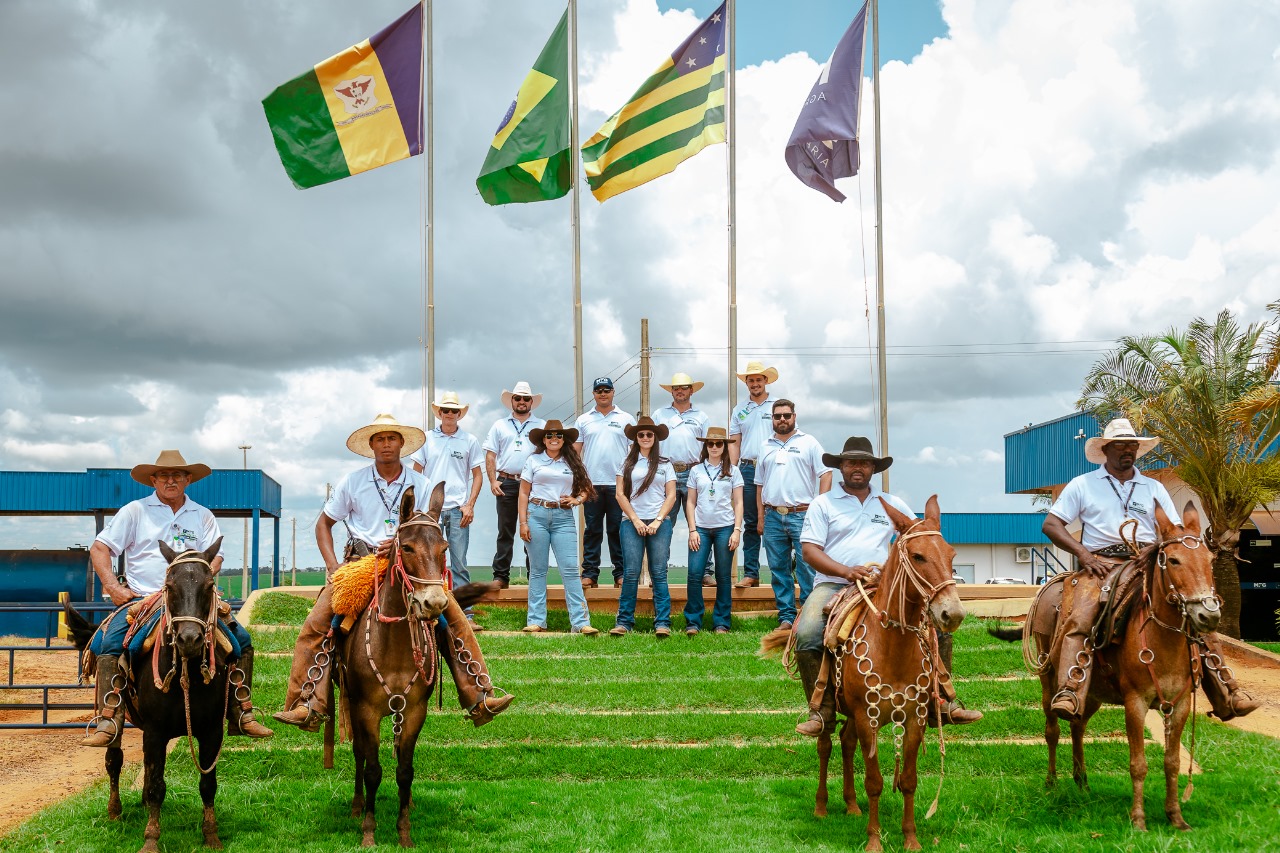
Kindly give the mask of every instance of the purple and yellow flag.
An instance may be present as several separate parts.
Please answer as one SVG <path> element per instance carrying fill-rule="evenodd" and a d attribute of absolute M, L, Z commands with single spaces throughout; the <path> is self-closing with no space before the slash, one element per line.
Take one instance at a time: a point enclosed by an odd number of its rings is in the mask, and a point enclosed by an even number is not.
<path fill-rule="evenodd" d="M 273 91 L 262 103 L 285 170 L 296 187 L 304 189 L 333 181 L 422 153 L 423 147 L 422 75 L 423 36 L 421 3 L 372 37 L 324 61 Z"/>

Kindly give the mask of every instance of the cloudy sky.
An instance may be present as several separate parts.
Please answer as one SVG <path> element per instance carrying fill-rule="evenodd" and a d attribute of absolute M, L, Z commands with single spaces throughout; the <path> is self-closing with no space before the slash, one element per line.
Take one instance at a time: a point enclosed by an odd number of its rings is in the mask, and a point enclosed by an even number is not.
<path fill-rule="evenodd" d="M 421 157 L 305 192 L 292 188 L 277 158 L 259 101 L 277 85 L 380 28 L 405 10 L 406 0 L 190 3 L 10 0 L 0 5 L 0 49 L 11 74 L 0 95 L 0 439 L 0 470 L 62 470 L 137 465 L 170 446 L 215 467 L 240 467 L 239 446 L 284 487 L 285 515 L 309 531 L 329 483 L 361 463 L 344 448 L 345 435 L 383 410 L 421 421 Z M 1084 372 L 1118 335 L 1160 331 L 1227 307 L 1253 322 L 1280 293 L 1280 7 L 1270 0 L 1239 0 L 1224 9 L 1190 0 L 884 0 L 883 139 L 892 488 L 918 508 L 936 491 L 945 511 L 1027 510 L 1027 498 L 1003 495 L 1003 433 L 1070 412 Z M 793 179 L 781 156 L 800 104 L 858 4 L 828 0 L 798 5 L 742 0 L 739 31 L 738 268 L 740 362 L 759 356 L 782 371 L 776 391 L 797 401 L 802 426 L 831 448 L 874 429 L 874 236 L 871 175 L 842 182 L 849 201 L 839 206 Z M 436 381 L 473 404 L 463 427 L 482 435 L 500 412 L 499 392 L 524 378 L 547 396 L 540 415 L 569 418 L 573 396 L 569 200 L 491 209 L 473 185 L 493 131 L 563 7 L 558 0 L 436 0 Z M 585 374 L 618 376 L 622 407 L 638 407 L 639 323 L 649 318 L 655 383 L 682 369 L 709 383 L 696 402 L 718 423 L 726 421 L 725 146 L 712 147 L 660 180 L 600 205 L 583 194 Z M 581 123 L 586 139 L 717 3 L 593 0 L 580 4 Z M 92 521 L 0 520 L 0 547 L 60 547 L 92 537 Z M 492 554 L 494 507 L 482 496 L 469 562 L 484 564 Z M 318 562 L 310 534 L 299 533 L 299 565 Z M 239 523 L 228 523 L 228 553 L 239 554 Z M 872 162 L 868 100 L 863 161 Z"/>

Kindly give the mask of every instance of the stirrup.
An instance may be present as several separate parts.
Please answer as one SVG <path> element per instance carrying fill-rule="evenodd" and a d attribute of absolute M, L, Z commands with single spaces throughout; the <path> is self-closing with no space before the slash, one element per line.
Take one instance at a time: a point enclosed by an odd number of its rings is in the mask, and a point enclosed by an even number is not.
<path fill-rule="evenodd" d="M 1082 711 L 1079 698 L 1075 692 L 1069 688 L 1061 688 L 1054 696 L 1051 702 L 1051 712 L 1057 715 L 1060 719 L 1072 720 L 1080 717 Z M 1071 704 L 1070 710 L 1058 706 L 1062 699 L 1069 699 Z"/>

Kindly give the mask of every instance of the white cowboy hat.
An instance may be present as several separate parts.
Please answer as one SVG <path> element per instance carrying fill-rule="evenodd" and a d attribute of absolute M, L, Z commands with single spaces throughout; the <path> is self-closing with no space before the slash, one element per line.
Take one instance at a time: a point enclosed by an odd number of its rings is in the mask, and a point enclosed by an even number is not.
<path fill-rule="evenodd" d="M 456 392 L 452 391 L 443 391 L 437 399 L 432 405 L 437 417 L 441 415 L 439 409 L 443 407 L 456 408 L 460 409 L 459 419 L 464 418 L 469 410 L 469 405 L 462 405 Z"/>
<path fill-rule="evenodd" d="M 529 383 L 525 381 L 521 381 L 516 383 L 514 387 L 511 391 L 503 390 L 501 400 L 504 407 L 509 410 L 512 408 L 512 395 L 531 396 L 532 398 L 531 410 L 536 408 L 542 403 L 543 395 L 539 394 L 534 394 Z"/>
<path fill-rule="evenodd" d="M 745 382 L 747 377 L 751 375 L 763 375 L 766 379 L 766 384 L 771 384 L 777 381 L 779 377 L 777 369 L 771 366 L 767 367 L 760 361 L 749 361 L 743 372 L 736 374 L 740 380 Z"/>
<path fill-rule="evenodd" d="M 131 477 L 136 481 L 147 487 L 152 486 L 151 478 L 158 470 L 183 470 L 189 475 L 189 482 L 193 482 L 208 476 L 211 472 L 210 466 L 197 463 L 187 463 L 178 450 L 162 450 L 159 455 L 155 464 L 140 464 L 131 469 Z"/>
<path fill-rule="evenodd" d="M 369 458 L 374 456 L 369 440 L 378 433 L 387 432 L 398 433 L 405 440 L 401 452 L 402 458 L 415 452 L 425 444 L 426 438 L 425 433 L 417 427 L 401 424 L 390 414 L 383 413 L 376 416 L 373 423 L 362 427 L 352 432 L 346 442 L 348 449 L 357 454 Z"/>
<path fill-rule="evenodd" d="M 1090 438 L 1085 443 L 1085 456 L 1088 461 L 1097 464 L 1104 464 L 1107 461 L 1102 449 L 1105 445 L 1113 441 L 1137 441 L 1139 446 L 1135 458 L 1140 457 L 1154 449 L 1160 442 L 1160 437 L 1138 436 L 1128 419 L 1119 418 L 1111 421 L 1105 426 L 1102 436 Z"/>
<path fill-rule="evenodd" d="M 706 384 L 699 381 L 695 382 L 687 373 L 679 372 L 673 375 L 669 384 L 660 384 L 660 387 L 669 392 L 676 386 L 688 385 L 693 387 L 691 393 L 698 393 Z"/>

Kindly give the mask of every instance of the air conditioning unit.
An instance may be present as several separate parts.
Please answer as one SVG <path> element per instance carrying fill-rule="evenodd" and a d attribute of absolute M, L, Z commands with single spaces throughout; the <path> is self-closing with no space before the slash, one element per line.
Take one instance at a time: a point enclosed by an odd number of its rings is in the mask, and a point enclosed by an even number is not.
<path fill-rule="evenodd" d="M 1032 562 L 1032 555 L 1033 549 L 1028 546 L 1019 546 L 1015 548 L 1015 563 L 1028 563 Z"/>

